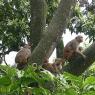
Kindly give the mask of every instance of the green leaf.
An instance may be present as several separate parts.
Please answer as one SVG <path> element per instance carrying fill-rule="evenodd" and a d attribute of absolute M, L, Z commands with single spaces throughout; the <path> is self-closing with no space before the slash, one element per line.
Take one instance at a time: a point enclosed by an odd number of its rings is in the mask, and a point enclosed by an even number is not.
<path fill-rule="evenodd" d="M 95 77 L 93 76 L 89 76 L 91 77 L 87 77 L 84 82 L 83 85 L 83 86 L 90 85 L 94 84 L 95 86 Z"/>
<path fill-rule="evenodd" d="M 65 74 L 63 74 L 66 80 L 70 80 L 72 82 L 76 85 L 80 87 L 81 87 L 83 82 L 82 81 L 82 77 L 80 76 L 78 77 L 73 75 L 66 72 L 63 73 Z"/>
<path fill-rule="evenodd" d="M 27 77 L 22 77 L 20 80 L 20 82 L 24 85 L 28 85 L 28 84 L 33 82 L 37 82 L 38 81 L 33 78 Z"/>
<path fill-rule="evenodd" d="M 39 73 L 39 77 L 44 80 L 48 80 L 53 81 L 54 79 L 54 75 L 52 74 L 48 71 L 43 71 Z"/>
<path fill-rule="evenodd" d="M 67 95 L 78 95 L 78 91 L 77 93 L 74 89 L 70 88 L 66 90 L 65 93 Z"/>
<path fill-rule="evenodd" d="M 40 87 L 41 88 L 34 88 L 32 89 L 33 95 L 51 95 L 48 90 Z"/>
<path fill-rule="evenodd" d="M 0 86 L 9 86 L 11 83 L 11 81 L 9 77 L 1 77 L 0 80 Z"/>
<path fill-rule="evenodd" d="M 95 95 L 95 91 L 88 91 L 90 92 L 87 92 L 84 94 L 81 95 Z"/>
<path fill-rule="evenodd" d="M 10 87 L 10 91 L 14 92 L 15 91 L 20 88 L 19 81 L 15 81 L 17 80 L 13 81 L 13 82 Z"/>

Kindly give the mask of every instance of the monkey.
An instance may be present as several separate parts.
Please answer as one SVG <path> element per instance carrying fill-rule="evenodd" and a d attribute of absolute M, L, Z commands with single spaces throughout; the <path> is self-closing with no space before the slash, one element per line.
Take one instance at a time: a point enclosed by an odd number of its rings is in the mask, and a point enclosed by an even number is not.
<path fill-rule="evenodd" d="M 21 50 L 20 49 L 16 55 L 15 60 L 16 65 L 17 63 L 17 68 L 20 70 L 24 68 L 27 64 L 29 59 L 31 56 L 31 45 L 30 44 L 26 44 Z"/>
<path fill-rule="evenodd" d="M 64 51 L 63 58 L 64 60 L 68 60 L 72 58 L 73 56 L 78 54 L 78 55 L 82 56 L 82 57 L 84 60 L 86 56 L 81 52 L 83 50 L 81 49 L 83 48 L 79 47 L 80 43 L 84 42 L 83 41 L 83 37 L 80 35 L 77 36 L 72 40 L 66 44 L 65 48 L 64 46 Z"/>
<path fill-rule="evenodd" d="M 54 74 L 55 74 L 59 73 L 62 68 L 63 60 L 61 58 L 57 58 L 54 62 L 55 63 L 49 63 L 48 60 L 45 60 L 45 63 L 42 64 L 42 68 L 43 68 L 49 71 Z"/>
<path fill-rule="evenodd" d="M 64 62 L 62 58 L 56 58 L 54 63 L 53 64 L 58 68 L 56 69 L 61 70 L 62 68 L 62 66 Z"/>

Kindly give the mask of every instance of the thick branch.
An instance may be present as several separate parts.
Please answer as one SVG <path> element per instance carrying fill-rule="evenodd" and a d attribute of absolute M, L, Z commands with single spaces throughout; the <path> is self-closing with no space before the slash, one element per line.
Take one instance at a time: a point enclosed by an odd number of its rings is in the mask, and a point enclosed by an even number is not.
<path fill-rule="evenodd" d="M 77 76 L 82 74 L 88 67 L 92 65 L 92 64 L 95 60 L 95 42 L 83 52 L 86 56 L 85 62 L 81 57 L 75 58 L 72 62 L 71 61 L 69 65 L 68 63 L 68 65 L 64 67 L 64 71 L 66 71 L 75 75 L 77 75 Z"/>
<path fill-rule="evenodd" d="M 32 53 L 31 60 L 31 62 L 35 62 L 39 64 L 41 64 L 49 51 L 50 48 L 53 43 L 57 41 L 56 40 L 63 34 L 63 31 L 66 27 L 67 21 L 68 23 L 69 16 L 71 9 L 71 7 L 75 4 L 75 0 L 61 0 L 61 1 L 58 8 L 53 17 L 47 29 L 47 31 L 44 36 L 41 40 L 38 45 Z"/>

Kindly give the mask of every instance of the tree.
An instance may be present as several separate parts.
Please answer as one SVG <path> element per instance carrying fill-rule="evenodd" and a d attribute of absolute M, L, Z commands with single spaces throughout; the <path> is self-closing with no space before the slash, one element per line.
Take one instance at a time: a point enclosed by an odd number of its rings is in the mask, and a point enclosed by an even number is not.
<path fill-rule="evenodd" d="M 52 19 L 46 31 L 45 35 L 44 35 L 35 49 L 32 53 L 31 60 L 31 62 L 35 62 L 39 64 L 41 64 L 44 60 L 45 57 L 47 57 L 48 52 L 50 48 L 54 41 L 55 43 L 63 33 L 63 31 L 66 27 L 66 22 L 67 24 L 70 15 L 70 11 L 73 4 L 74 7 L 75 1 L 76 0 L 68 1 L 70 0 L 66 0 L 64 3 L 64 0 L 63 0 L 61 1 L 60 2 L 59 6 Z"/>

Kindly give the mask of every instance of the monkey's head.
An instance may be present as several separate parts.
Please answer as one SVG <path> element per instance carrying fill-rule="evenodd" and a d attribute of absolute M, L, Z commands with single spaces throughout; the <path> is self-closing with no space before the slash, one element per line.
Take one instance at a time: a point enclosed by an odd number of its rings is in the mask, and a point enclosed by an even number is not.
<path fill-rule="evenodd" d="M 26 48 L 31 49 L 32 44 L 31 46 L 31 44 L 27 44 L 23 47 Z"/>
<path fill-rule="evenodd" d="M 79 43 L 83 42 L 83 37 L 80 35 L 79 35 L 75 38 Z"/>
<path fill-rule="evenodd" d="M 55 64 L 59 71 L 60 70 L 62 69 L 62 64 L 60 63 L 55 63 Z"/>
<path fill-rule="evenodd" d="M 63 64 L 64 62 L 62 58 L 56 58 L 55 61 L 55 63 L 58 63 Z"/>
<path fill-rule="evenodd" d="M 62 68 L 63 63 L 64 64 L 63 60 L 64 59 L 59 58 L 55 59 L 55 62 L 54 63 L 59 70 L 63 69 Z"/>

